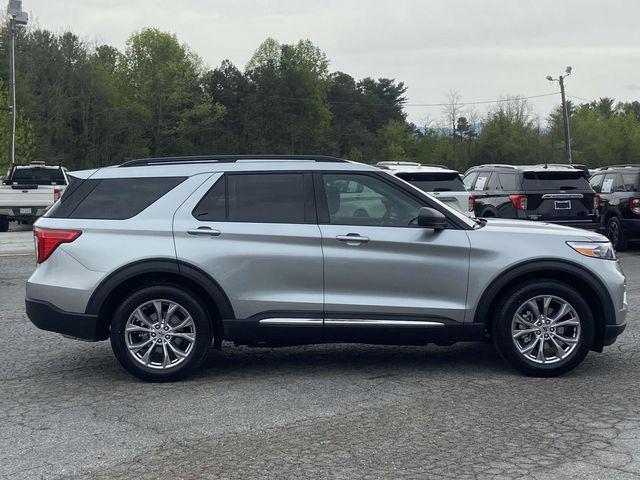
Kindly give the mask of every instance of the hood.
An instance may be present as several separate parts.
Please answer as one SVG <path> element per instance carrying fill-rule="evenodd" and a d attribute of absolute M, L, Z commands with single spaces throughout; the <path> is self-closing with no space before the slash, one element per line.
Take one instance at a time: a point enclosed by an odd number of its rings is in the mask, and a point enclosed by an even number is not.
<path fill-rule="evenodd" d="M 578 240 L 584 240 L 602 242 L 609 241 L 606 237 L 598 233 L 582 229 L 565 226 L 542 222 L 538 222 L 522 220 L 500 219 L 486 219 L 486 225 L 481 229 L 490 231 L 511 233 L 516 234 L 541 234 L 562 236 L 569 240 L 573 239 Z"/>

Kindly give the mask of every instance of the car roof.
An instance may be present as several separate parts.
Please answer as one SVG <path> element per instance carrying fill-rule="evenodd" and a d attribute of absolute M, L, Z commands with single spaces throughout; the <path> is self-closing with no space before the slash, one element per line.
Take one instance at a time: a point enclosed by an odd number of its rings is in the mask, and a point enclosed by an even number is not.
<path fill-rule="evenodd" d="M 582 172 L 583 170 L 579 168 L 575 168 L 573 165 L 567 164 L 548 164 L 526 165 L 491 164 L 472 166 L 468 171 L 483 169 L 493 169 L 518 172 L 544 172 L 553 171 L 557 172 L 571 170 L 571 171 Z"/>
<path fill-rule="evenodd" d="M 70 172 L 71 176 L 79 178 L 116 178 L 186 176 L 220 172 L 277 171 L 314 171 L 321 170 L 344 171 L 381 171 L 373 166 L 337 158 L 322 156 L 284 156 L 276 155 L 226 156 L 171 157 L 161 157 L 129 161 L 122 164 L 103 168 Z"/>
<path fill-rule="evenodd" d="M 622 171 L 637 173 L 640 169 L 640 164 L 626 164 L 624 165 L 616 165 L 604 166 L 599 168 L 595 170 L 594 174 L 597 173 L 605 173 L 608 171 L 613 171 L 617 172 Z"/>
<path fill-rule="evenodd" d="M 401 173 L 416 173 L 420 172 L 439 173 L 459 173 L 457 170 L 451 169 L 443 165 L 427 164 L 422 164 L 414 162 L 379 162 L 374 166 L 390 172 L 394 174 Z"/>

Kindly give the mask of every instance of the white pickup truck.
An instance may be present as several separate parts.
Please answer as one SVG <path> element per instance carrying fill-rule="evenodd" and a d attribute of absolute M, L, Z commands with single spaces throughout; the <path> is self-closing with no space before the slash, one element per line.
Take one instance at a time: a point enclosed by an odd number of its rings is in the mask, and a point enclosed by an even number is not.
<path fill-rule="evenodd" d="M 9 221 L 33 222 L 38 217 L 45 213 L 60 197 L 68 184 L 66 168 L 59 166 L 47 166 L 42 162 L 32 162 L 31 164 L 15 166 L 9 173 L 7 177 L 0 186 L 0 232 L 8 231 Z"/>

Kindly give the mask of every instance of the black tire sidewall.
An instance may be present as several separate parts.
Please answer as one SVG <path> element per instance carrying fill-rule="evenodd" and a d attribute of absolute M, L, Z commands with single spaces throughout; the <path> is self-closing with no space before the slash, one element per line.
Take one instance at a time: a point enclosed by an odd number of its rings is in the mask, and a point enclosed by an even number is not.
<path fill-rule="evenodd" d="M 155 381 L 162 382 L 173 381 L 183 378 L 191 373 L 204 361 L 211 342 L 212 335 L 210 322 L 207 314 L 199 299 L 185 290 L 172 285 L 153 285 L 143 287 L 132 294 L 123 301 L 114 314 L 111 324 L 110 338 L 113 351 L 117 359 L 126 370 L 133 375 L 146 381 Z M 124 329 L 129 316 L 137 307 L 146 302 L 155 299 L 165 299 L 177 302 L 187 310 L 193 319 L 196 330 L 196 338 L 193 353 L 183 362 L 174 368 L 165 371 L 149 368 L 136 362 L 129 354 L 126 347 Z"/>
<path fill-rule="evenodd" d="M 501 355 L 514 367 L 527 375 L 549 377 L 560 375 L 574 368 L 582 362 L 591 348 L 595 333 L 595 323 L 590 307 L 580 293 L 566 284 L 552 280 L 543 280 L 520 286 L 511 291 L 497 309 L 497 316 L 493 331 L 494 342 Z M 511 336 L 511 322 L 517 310 L 523 303 L 531 298 L 540 295 L 553 295 L 561 298 L 569 302 L 579 316 L 581 324 L 581 336 L 577 346 L 569 358 L 550 364 L 536 364 L 525 359 L 517 350 Z"/>
<path fill-rule="evenodd" d="M 616 251 L 621 251 L 627 248 L 627 241 L 626 236 L 623 231 L 622 223 L 618 217 L 612 216 L 607 222 L 606 229 L 606 233 L 609 234 L 609 226 L 612 222 L 617 224 L 618 230 L 618 239 L 617 244 L 612 245 Z M 611 240 L 607 234 L 607 236 L 611 242 Z"/>

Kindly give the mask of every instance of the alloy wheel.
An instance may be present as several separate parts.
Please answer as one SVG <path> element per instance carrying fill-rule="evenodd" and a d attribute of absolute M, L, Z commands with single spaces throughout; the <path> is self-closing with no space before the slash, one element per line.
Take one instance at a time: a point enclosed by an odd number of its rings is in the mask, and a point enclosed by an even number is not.
<path fill-rule="evenodd" d="M 575 350 L 579 342 L 581 334 L 581 324 L 578 314 L 571 304 L 562 298 L 551 295 L 540 295 L 523 302 L 517 310 L 511 322 L 511 336 L 518 352 L 529 361 L 539 364 L 549 364 L 556 363 L 568 358 Z"/>
<path fill-rule="evenodd" d="M 174 301 L 163 299 L 157 299 L 146 302 L 135 309 L 126 322 L 124 335 L 128 353 L 137 362 L 149 368 L 165 370 L 183 363 L 194 351 L 196 336 L 196 328 L 192 317 L 184 307 Z"/>

